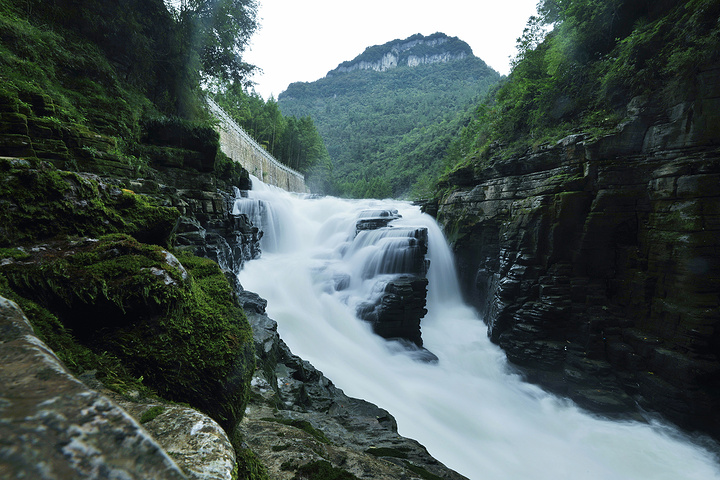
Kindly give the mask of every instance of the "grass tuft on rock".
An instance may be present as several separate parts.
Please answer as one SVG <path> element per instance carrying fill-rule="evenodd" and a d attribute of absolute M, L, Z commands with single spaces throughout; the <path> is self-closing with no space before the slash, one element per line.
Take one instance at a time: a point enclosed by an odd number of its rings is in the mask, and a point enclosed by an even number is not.
<path fill-rule="evenodd" d="M 332 466 L 328 461 L 322 460 L 310 462 L 298 468 L 294 477 L 293 480 L 358 480 L 358 477 L 345 470 Z"/>
<path fill-rule="evenodd" d="M 307 433 L 321 443 L 330 444 L 331 442 L 323 432 L 313 427 L 308 421 L 304 420 L 274 418 L 264 418 L 261 420 L 266 421 L 273 422 L 294 427 Z"/>

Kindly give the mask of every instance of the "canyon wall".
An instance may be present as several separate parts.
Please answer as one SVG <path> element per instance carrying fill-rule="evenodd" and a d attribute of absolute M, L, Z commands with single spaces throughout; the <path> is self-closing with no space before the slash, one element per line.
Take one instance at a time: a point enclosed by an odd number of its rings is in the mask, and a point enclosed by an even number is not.
<path fill-rule="evenodd" d="M 486 320 L 490 336 L 529 379 L 568 396 L 586 408 L 610 414 L 629 414 L 638 406 L 661 414 L 683 426 L 720 436 L 720 149 L 720 68 L 702 72 L 691 87 L 690 101 L 673 101 L 671 93 L 660 101 L 637 96 L 627 105 L 627 117 L 612 135 L 590 140 L 589 135 L 575 134 L 510 159 L 499 158 L 502 147 L 496 144 L 484 169 L 459 169 L 449 179 L 437 214 L 455 251 L 464 292 Z"/>

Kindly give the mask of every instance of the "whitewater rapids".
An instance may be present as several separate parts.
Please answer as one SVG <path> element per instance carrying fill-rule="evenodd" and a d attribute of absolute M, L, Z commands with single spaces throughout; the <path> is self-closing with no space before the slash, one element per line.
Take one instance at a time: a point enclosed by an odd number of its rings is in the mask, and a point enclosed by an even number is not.
<path fill-rule="evenodd" d="M 661 422 L 610 421 L 587 413 L 569 402 L 522 381 L 508 366 L 504 353 L 489 341 L 485 324 L 461 299 L 450 249 L 434 220 L 409 203 L 392 201 L 305 198 L 268 187 L 255 180 L 250 202 L 261 202 L 263 210 L 272 210 L 269 219 L 265 219 L 262 258 L 248 262 L 238 278 L 245 289 L 256 292 L 268 301 L 267 314 L 278 323 L 278 332 L 294 353 L 310 362 L 350 396 L 365 399 L 389 411 L 396 418 L 400 434 L 420 441 L 436 459 L 471 479 L 484 480 L 640 480 L 705 480 L 720 479 L 717 445 L 708 439 L 691 439 Z M 363 269 L 355 264 L 362 255 L 347 256 L 360 211 L 397 209 L 402 216 L 390 225 L 425 226 L 429 233 L 428 312 L 421 324 L 424 346 L 440 359 L 436 364 L 416 361 L 400 347 L 375 335 L 367 323 L 355 317 L 355 306 L 373 289 L 366 282 L 351 279 L 350 288 L 337 291 L 333 288 L 333 274 L 340 272 L 350 275 Z M 255 222 L 262 222 L 261 213 L 256 213 Z"/>

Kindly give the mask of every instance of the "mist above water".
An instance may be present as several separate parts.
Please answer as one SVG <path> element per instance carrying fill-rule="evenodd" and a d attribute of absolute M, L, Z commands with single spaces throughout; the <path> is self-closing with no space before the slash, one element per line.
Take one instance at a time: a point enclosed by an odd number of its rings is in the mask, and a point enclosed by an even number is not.
<path fill-rule="evenodd" d="M 664 424 L 604 420 L 584 412 L 571 403 L 524 382 L 509 368 L 504 353 L 489 341 L 485 324 L 461 299 L 450 250 L 434 220 L 409 203 L 392 201 L 301 198 L 256 182 L 250 198 L 262 201 L 265 209 L 272 209 L 272 232 L 265 232 L 263 257 L 247 263 L 239 278 L 243 286 L 268 300 L 267 314 L 278 322 L 278 332 L 294 353 L 309 361 L 349 395 L 369 401 L 389 411 L 396 418 L 400 434 L 420 441 L 437 460 L 473 480 L 576 479 L 601 480 L 720 479 L 717 446 L 706 439 L 703 447 Z M 376 258 L 380 242 L 359 238 L 354 245 L 356 221 L 366 211 L 398 211 L 402 217 L 389 224 L 398 231 L 385 235 L 369 234 L 386 238 L 402 236 L 400 226 L 427 227 L 429 236 L 428 313 L 421 323 L 424 346 L 440 359 L 434 364 L 417 361 L 405 349 L 374 334 L 368 324 L 355 316 L 356 306 L 376 293 L 378 283 L 387 280 L 381 270 L 365 276 L 367 258 Z M 349 284 L 338 290 L 338 278 L 349 278 Z"/>

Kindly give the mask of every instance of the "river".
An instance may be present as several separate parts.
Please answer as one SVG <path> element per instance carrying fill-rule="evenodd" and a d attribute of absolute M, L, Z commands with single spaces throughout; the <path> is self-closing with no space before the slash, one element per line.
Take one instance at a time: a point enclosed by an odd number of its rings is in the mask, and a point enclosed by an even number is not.
<path fill-rule="evenodd" d="M 267 314 L 278 322 L 278 332 L 294 353 L 310 362 L 350 396 L 365 399 L 389 411 L 397 420 L 399 433 L 422 443 L 435 458 L 472 480 L 559 480 L 563 479 L 600 480 L 720 479 L 717 445 L 706 439 L 690 438 L 658 420 L 644 422 L 607 420 L 587 413 L 565 399 L 559 398 L 523 381 L 509 365 L 502 350 L 489 341 L 485 324 L 461 299 L 450 249 L 435 221 L 408 202 L 301 197 L 269 187 L 255 180 L 250 202 L 256 204 L 255 223 L 264 222 L 263 257 L 247 263 L 238 278 L 243 286 L 268 300 Z M 368 324 L 355 316 L 356 305 L 371 295 L 378 280 L 364 276 L 362 262 L 373 255 L 350 254 L 358 215 L 365 210 L 396 210 L 403 216 L 390 224 L 397 227 L 407 225 L 427 227 L 429 235 L 428 312 L 421 324 L 424 346 L 439 358 L 435 364 L 419 361 L 407 350 L 374 334 Z M 338 274 L 350 277 L 349 288 L 336 290 Z"/>

